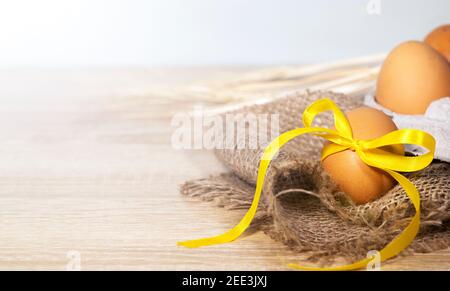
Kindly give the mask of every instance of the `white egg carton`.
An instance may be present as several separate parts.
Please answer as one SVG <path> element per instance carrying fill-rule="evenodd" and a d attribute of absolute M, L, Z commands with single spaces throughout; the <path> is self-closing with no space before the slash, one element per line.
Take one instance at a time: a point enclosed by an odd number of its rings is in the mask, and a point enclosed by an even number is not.
<path fill-rule="evenodd" d="M 386 114 L 392 117 L 393 121 L 399 129 L 410 128 L 419 129 L 430 133 L 436 140 L 436 146 L 435 159 L 441 160 L 446 162 L 450 162 L 450 97 L 445 97 L 432 102 L 427 109 L 424 115 L 408 115 L 396 113 L 393 112 L 376 102 L 373 92 L 372 94 L 367 94 L 364 101 L 365 105 L 382 111 Z M 422 154 L 427 151 L 421 147 L 410 145 L 405 146 L 405 150 L 414 154 Z"/>

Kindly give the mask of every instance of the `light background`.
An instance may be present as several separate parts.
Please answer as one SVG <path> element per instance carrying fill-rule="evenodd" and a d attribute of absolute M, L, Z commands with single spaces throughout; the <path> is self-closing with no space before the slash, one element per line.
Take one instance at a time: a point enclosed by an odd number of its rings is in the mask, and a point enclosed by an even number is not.
<path fill-rule="evenodd" d="M 285 64 L 308 63 L 357 56 L 387 51 L 403 40 L 421 39 L 433 28 L 444 23 L 450 23 L 450 0 L 318 0 L 310 1 L 288 0 L 145 0 L 0 0 L 0 67 L 43 67 L 132 66 L 251 65 Z M 369 14 L 366 7 L 370 1 L 378 1 L 381 7 L 380 14 Z"/>

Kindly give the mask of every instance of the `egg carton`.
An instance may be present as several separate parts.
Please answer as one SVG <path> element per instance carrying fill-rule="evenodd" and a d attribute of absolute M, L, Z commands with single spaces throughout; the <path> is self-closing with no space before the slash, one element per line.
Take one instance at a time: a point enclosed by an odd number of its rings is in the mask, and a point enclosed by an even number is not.
<path fill-rule="evenodd" d="M 399 129 L 410 128 L 419 129 L 429 133 L 435 138 L 436 144 L 435 159 L 447 162 L 450 162 L 450 97 L 446 97 L 436 100 L 429 105 L 424 115 L 408 115 L 395 113 L 379 104 L 376 100 L 373 93 L 365 95 L 364 103 L 365 105 L 382 111 L 391 117 L 396 125 Z M 405 151 L 415 154 L 423 154 L 427 151 L 421 147 L 410 145 L 405 145 Z"/>

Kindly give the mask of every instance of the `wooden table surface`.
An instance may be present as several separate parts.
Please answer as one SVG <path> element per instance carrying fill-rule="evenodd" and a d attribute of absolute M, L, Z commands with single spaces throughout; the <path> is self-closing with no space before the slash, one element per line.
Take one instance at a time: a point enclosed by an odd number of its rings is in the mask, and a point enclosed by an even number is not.
<path fill-rule="evenodd" d="M 177 111 L 188 111 L 190 107 L 181 102 L 157 102 L 149 92 L 156 86 L 178 86 L 194 80 L 233 75 L 238 69 L 134 69 L 49 70 L 23 69 L 0 70 L 0 269 L 7 270 L 64 270 L 68 269 L 101 270 L 287 270 L 286 263 L 301 262 L 304 256 L 294 253 L 259 232 L 230 244 L 191 250 L 176 246 L 176 241 L 218 234 L 232 227 L 242 215 L 242 211 L 231 212 L 202 203 L 188 200 L 179 194 L 178 187 L 183 181 L 220 172 L 224 169 L 209 151 L 175 151 L 170 144 L 171 133 L 170 118 Z M 383 269 L 450 269 L 450 249 L 438 252 L 399 258 L 383 264 Z"/>

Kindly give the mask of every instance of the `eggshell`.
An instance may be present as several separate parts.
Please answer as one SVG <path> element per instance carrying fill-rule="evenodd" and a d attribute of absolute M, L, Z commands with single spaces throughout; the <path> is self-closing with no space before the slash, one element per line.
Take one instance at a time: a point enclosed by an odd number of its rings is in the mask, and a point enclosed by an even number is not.
<path fill-rule="evenodd" d="M 323 168 L 340 188 L 344 192 L 357 204 L 363 204 L 378 198 L 392 188 L 397 183 L 390 175 L 380 169 L 369 166 L 363 162 L 355 152 L 350 149 L 330 155 L 322 161 Z M 351 125 L 354 138 L 363 140 L 376 138 L 398 129 L 389 116 L 378 110 L 368 107 L 361 107 L 347 113 L 346 115 Z M 388 151 L 403 155 L 404 153 L 403 146 L 399 145 L 383 148 Z"/>
<path fill-rule="evenodd" d="M 428 34 L 424 41 L 440 53 L 446 58 L 449 63 L 450 61 L 450 24 L 446 25 L 444 25 L 437 28 Z"/>
<path fill-rule="evenodd" d="M 384 62 L 380 71 L 378 78 L 376 93 L 376 99 L 379 104 L 395 112 L 403 114 L 424 114 L 430 103 L 443 97 L 450 96 L 450 65 L 445 58 L 427 44 L 415 41 L 411 41 L 402 44 L 395 48 L 388 56 Z"/>

